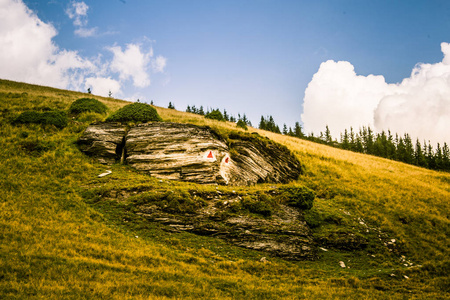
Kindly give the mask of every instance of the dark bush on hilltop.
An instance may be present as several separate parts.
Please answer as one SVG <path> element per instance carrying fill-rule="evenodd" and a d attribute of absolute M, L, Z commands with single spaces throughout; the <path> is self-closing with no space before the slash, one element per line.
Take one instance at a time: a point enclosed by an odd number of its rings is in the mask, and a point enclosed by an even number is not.
<path fill-rule="evenodd" d="M 296 207 L 304 210 L 308 210 L 313 207 L 313 203 L 315 196 L 314 192 L 308 188 L 303 186 L 288 186 L 280 188 L 280 199 L 285 203 L 290 206 Z"/>
<path fill-rule="evenodd" d="M 95 99 L 91 98 L 82 98 L 78 99 L 72 103 L 69 109 L 69 114 L 74 115 L 78 115 L 85 112 L 92 112 L 102 114 L 106 113 L 107 109 L 106 105 L 99 101 Z"/>
<path fill-rule="evenodd" d="M 241 119 L 237 121 L 236 126 L 245 130 L 248 130 L 247 124 L 242 120 Z"/>
<path fill-rule="evenodd" d="M 206 118 L 221 121 L 225 121 L 225 119 L 222 113 L 217 109 L 215 110 L 213 110 L 205 115 Z"/>
<path fill-rule="evenodd" d="M 155 108 L 148 104 L 142 103 L 133 103 L 123 107 L 107 118 L 106 121 L 115 122 L 143 122 L 143 123 L 155 121 L 162 121 L 161 117 L 160 117 Z"/>
<path fill-rule="evenodd" d="M 52 125 L 58 128 L 63 128 L 67 126 L 68 121 L 66 112 L 62 111 L 46 111 L 42 112 L 32 111 L 26 111 L 21 114 L 15 119 L 13 120 L 13 124 L 31 124 L 29 123 L 48 125 Z"/>

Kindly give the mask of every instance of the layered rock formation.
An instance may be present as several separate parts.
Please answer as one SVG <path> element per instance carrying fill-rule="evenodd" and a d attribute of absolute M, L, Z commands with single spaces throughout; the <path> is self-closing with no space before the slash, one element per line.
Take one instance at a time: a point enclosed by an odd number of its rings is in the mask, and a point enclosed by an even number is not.
<path fill-rule="evenodd" d="M 90 125 L 79 139 L 80 150 L 98 159 L 101 163 L 110 164 L 121 161 L 138 170 L 158 178 L 180 180 L 201 183 L 212 183 L 236 185 L 250 185 L 263 182 L 284 183 L 297 179 L 301 171 L 301 165 L 297 158 L 286 148 L 267 139 L 248 135 L 232 134 L 226 140 L 208 127 L 202 127 L 190 124 L 186 124 L 162 122 L 155 122 L 137 125 L 127 130 L 127 126 L 117 123 L 102 123 Z"/>
<path fill-rule="evenodd" d="M 173 232 L 186 232 L 219 238 L 239 247 L 261 251 L 289 260 L 313 260 L 317 258 L 317 247 L 310 229 L 305 221 L 301 210 L 281 204 L 274 207 L 270 217 L 264 217 L 238 210 L 245 197 L 249 195 L 232 192 L 207 192 L 197 193 L 194 189 L 190 191 L 189 198 L 196 202 L 198 207 L 189 212 L 180 212 L 169 205 L 158 202 L 158 193 L 151 189 L 152 196 L 145 195 L 150 191 L 142 187 L 137 190 L 113 190 L 102 194 L 104 200 L 114 200 L 123 203 L 135 203 L 133 212 L 149 221 L 164 225 L 164 229 Z M 275 189 L 265 193 L 275 198 L 279 192 Z M 169 194 L 174 195 L 169 191 L 159 189 L 159 195 Z M 133 199 L 134 194 L 139 194 L 139 200 L 136 204 Z"/>

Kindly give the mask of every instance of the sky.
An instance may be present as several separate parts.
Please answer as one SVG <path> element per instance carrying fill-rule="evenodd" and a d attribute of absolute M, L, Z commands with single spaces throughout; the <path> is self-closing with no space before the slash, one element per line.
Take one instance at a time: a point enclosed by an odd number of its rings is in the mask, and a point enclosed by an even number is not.
<path fill-rule="evenodd" d="M 345 128 L 371 126 L 375 131 L 387 130 L 434 142 L 450 142 L 450 40 L 450 1 L 420 0 L 325 0 L 321 1 L 259 0 L 234 1 L 204 0 L 72 0 L 0 0 L 0 78 L 80 91 L 91 89 L 94 94 L 135 101 L 150 102 L 166 108 L 171 101 L 178 110 L 185 110 L 187 105 L 199 107 L 224 109 L 235 116 L 245 114 L 256 127 L 261 117 L 272 115 L 278 125 L 293 126 L 298 120 L 306 133 L 324 131 L 327 124 L 336 139 Z"/>

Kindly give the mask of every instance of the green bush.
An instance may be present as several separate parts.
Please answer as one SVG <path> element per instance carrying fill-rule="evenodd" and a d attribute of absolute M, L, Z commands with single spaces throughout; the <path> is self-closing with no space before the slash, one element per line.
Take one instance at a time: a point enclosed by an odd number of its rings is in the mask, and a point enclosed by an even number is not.
<path fill-rule="evenodd" d="M 31 123 L 47 125 L 53 125 L 58 128 L 62 128 L 66 127 L 68 122 L 67 118 L 67 114 L 63 111 L 47 111 L 43 112 L 31 111 L 25 111 L 13 120 L 13 124 L 27 124 Z"/>
<path fill-rule="evenodd" d="M 303 186 L 289 186 L 280 188 L 281 193 L 280 196 L 281 200 L 288 205 L 302 209 L 307 210 L 311 209 L 313 206 L 313 202 L 315 198 L 314 192 L 308 188 Z"/>
<path fill-rule="evenodd" d="M 106 121 L 117 122 L 143 122 L 162 121 L 161 117 L 160 117 L 155 108 L 148 104 L 142 103 L 133 103 L 125 106 L 120 109 L 106 119 Z"/>
<path fill-rule="evenodd" d="M 102 114 L 106 113 L 107 109 L 106 105 L 99 101 L 95 99 L 91 98 L 81 98 L 79 99 L 78 99 L 72 103 L 69 109 L 69 113 L 73 115 L 78 115 L 84 112 L 93 112 L 97 113 Z"/>
<path fill-rule="evenodd" d="M 221 121 L 225 121 L 225 120 L 221 112 L 217 109 L 215 110 L 213 110 L 205 115 L 206 118 Z"/>
<path fill-rule="evenodd" d="M 242 120 L 238 120 L 236 126 L 245 130 L 248 130 L 247 124 Z"/>

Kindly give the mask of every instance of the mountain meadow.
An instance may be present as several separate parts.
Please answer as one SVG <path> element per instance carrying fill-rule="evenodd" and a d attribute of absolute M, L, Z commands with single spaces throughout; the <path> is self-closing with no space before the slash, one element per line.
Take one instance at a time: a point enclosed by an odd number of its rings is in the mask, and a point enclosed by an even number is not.
<path fill-rule="evenodd" d="M 286 184 L 257 184 L 249 187 L 199 184 L 158 179 L 138 172 L 123 164 L 103 165 L 78 150 L 77 141 L 89 124 L 101 121 L 130 102 L 82 93 L 9 81 L 0 79 L 0 299 L 348 299 L 450 299 L 450 221 L 450 173 L 430 170 L 365 154 L 357 153 L 289 136 L 249 127 L 247 131 L 232 122 L 212 120 L 196 114 L 154 106 L 164 122 L 186 123 L 210 127 L 219 133 L 240 132 L 257 133 L 287 147 L 301 162 L 303 171 L 297 181 Z M 140 191 L 153 191 L 157 202 L 158 192 L 183 196 L 164 198 L 164 205 L 174 207 L 184 213 L 183 207 L 197 207 L 192 194 L 237 194 L 244 198 L 291 185 L 304 187 L 314 192 L 313 208 L 301 211 L 301 217 L 309 227 L 317 250 L 314 259 L 288 260 L 260 251 L 238 247 L 218 238 L 173 230 L 166 225 L 148 220 L 136 210 L 135 203 Z M 98 100 L 106 106 L 106 111 L 81 111 L 76 114 L 68 112 L 74 100 L 87 97 Z M 236 214 L 252 214 L 255 218 L 270 219 L 270 215 L 241 210 L 230 212 Z M 25 112 L 38 115 L 33 122 L 21 122 L 19 116 Z M 108 176 L 98 177 L 107 170 L 112 171 Z M 123 197 L 110 196 L 126 191 Z"/>

